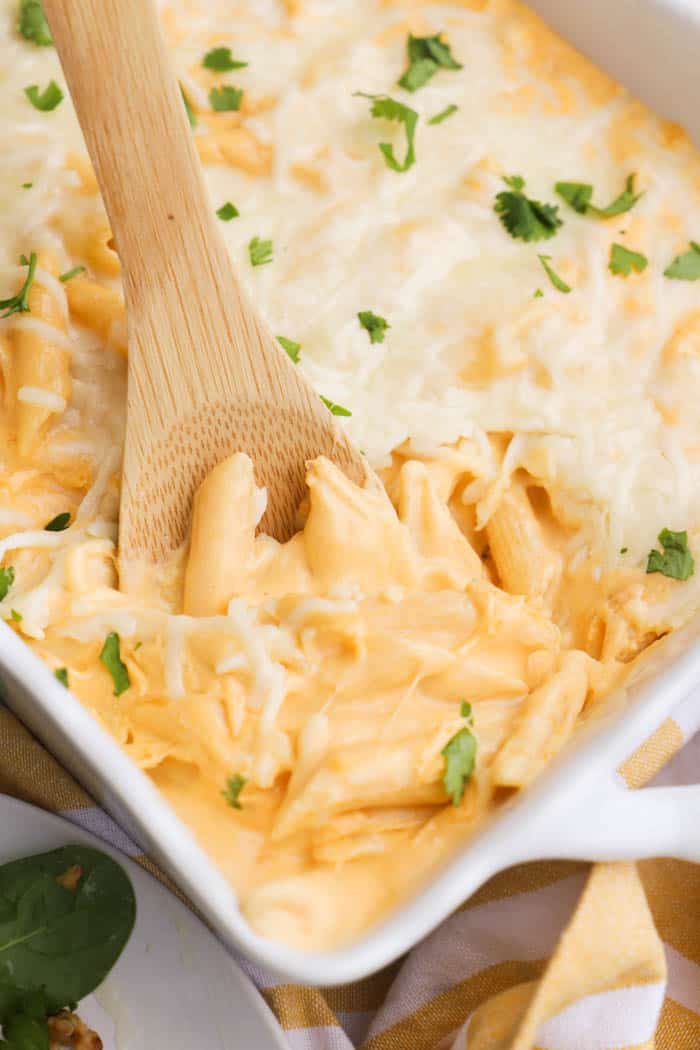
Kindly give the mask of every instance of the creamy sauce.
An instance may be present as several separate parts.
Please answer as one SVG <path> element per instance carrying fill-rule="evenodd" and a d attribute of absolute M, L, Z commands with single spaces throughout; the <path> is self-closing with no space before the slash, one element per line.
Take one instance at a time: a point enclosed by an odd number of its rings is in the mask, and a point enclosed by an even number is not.
<path fill-rule="evenodd" d="M 69 99 L 49 114 L 32 109 L 22 89 L 62 78 L 53 48 L 37 48 L 14 32 L 15 1 L 0 6 L 0 114 L 10 142 L 0 173 L 0 299 L 15 293 L 27 274 L 17 256 L 39 254 L 29 310 L 0 322 L 0 565 L 15 571 L 0 613 L 54 669 L 66 668 L 71 689 L 150 775 L 232 882 L 253 925 L 263 933 L 311 949 L 348 941 L 420 883 L 511 789 L 526 786 L 645 649 L 696 611 L 700 573 L 683 583 L 643 570 L 661 527 L 689 531 L 691 548 L 700 551 L 699 316 L 695 284 L 663 277 L 663 269 L 700 234 L 692 225 L 700 194 L 700 159 L 680 131 L 656 119 L 511 0 L 440 5 L 396 0 L 270 0 L 161 3 L 163 22 L 182 83 L 199 115 L 195 138 L 215 208 L 231 200 L 241 215 L 221 225 L 237 267 L 276 332 L 301 344 L 299 366 L 319 392 L 352 412 L 343 422 L 385 481 L 385 494 L 357 489 L 325 459 L 311 464 L 303 529 L 285 546 L 255 532 L 264 504 L 247 457 L 236 455 L 215 470 L 197 495 L 189 544 L 158 571 L 146 566 L 136 595 L 118 591 L 116 532 L 125 389 L 126 332 L 117 256 Z M 494 199 L 514 173 L 526 177 L 528 195 L 561 207 L 557 237 L 535 244 L 510 238 L 494 213 Z M 390 94 L 419 112 L 415 165 L 402 175 L 388 168 L 377 144 L 387 141 L 404 157 L 404 130 L 371 118 L 359 91 Z M 409 30 L 420 37 L 442 31 L 463 69 L 442 70 L 413 95 L 398 88 Z M 643 195 L 631 211 L 606 221 L 572 211 L 553 192 L 557 180 L 592 183 L 597 205 L 615 199 L 632 172 Z M 444 747 L 469 725 L 477 743 L 476 764 L 458 806 L 449 802 Z M 130 684 L 119 696 L 99 654 L 109 632 L 117 633 Z M 614 241 L 649 257 L 645 272 L 616 277 L 607 267 Z M 202 69 L 202 55 L 213 46 L 228 46 L 248 67 L 223 75 Z M 213 114 L 207 92 L 223 82 L 245 89 L 240 111 Z M 388 320 L 385 339 L 373 344 L 356 315 L 369 309 Z M 254 236 L 273 240 L 273 262 L 252 268 L 247 244 Z M 543 252 L 573 291 L 564 295 L 549 282 L 537 256 Z M 245 780 L 235 809 L 222 793 L 233 775 Z M 65 531 L 44 531 L 51 518 L 69 511 Z M 439 124 L 427 120 L 453 103 L 458 110 Z M 63 283 L 57 277 L 79 264 L 87 270 Z M 472 705 L 473 726 L 460 713 L 464 701 Z"/>

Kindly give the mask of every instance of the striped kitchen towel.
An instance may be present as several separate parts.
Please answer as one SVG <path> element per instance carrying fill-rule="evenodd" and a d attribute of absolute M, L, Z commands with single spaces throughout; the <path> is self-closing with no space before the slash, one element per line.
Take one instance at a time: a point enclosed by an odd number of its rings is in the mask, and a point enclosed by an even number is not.
<path fill-rule="evenodd" d="M 505 871 L 492 879 L 404 959 L 376 975 L 353 984 L 321 990 L 280 982 L 243 962 L 285 1030 L 291 1050 L 641 1050 L 700 1050 L 700 866 L 663 859 L 632 864 L 530 863 Z M 7 711 L 0 709 L 0 790 L 68 817 L 159 873 L 131 841 Z M 655 777 L 662 783 L 696 783 L 700 762 L 700 693 L 687 699 L 619 771 L 629 787 L 638 787 Z"/>

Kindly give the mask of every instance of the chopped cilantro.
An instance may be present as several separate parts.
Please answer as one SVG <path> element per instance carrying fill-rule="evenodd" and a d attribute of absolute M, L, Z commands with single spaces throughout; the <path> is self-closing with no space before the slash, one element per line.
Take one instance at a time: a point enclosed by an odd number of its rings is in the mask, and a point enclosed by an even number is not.
<path fill-rule="evenodd" d="M 665 276 L 674 279 L 693 281 L 700 279 L 700 246 L 697 242 L 691 241 L 689 250 L 685 253 L 676 257 L 664 272 Z"/>
<path fill-rule="evenodd" d="M 64 283 L 85 272 L 86 268 L 82 265 L 77 265 L 59 276 L 59 280 Z"/>
<path fill-rule="evenodd" d="M 529 242 L 552 238 L 562 221 L 558 215 L 558 207 L 528 198 L 523 192 L 525 181 L 520 175 L 503 178 L 510 189 L 497 194 L 494 208 L 507 232 L 513 237 Z"/>
<path fill-rule="evenodd" d="M 25 312 L 29 312 L 30 308 L 28 298 L 34 279 L 37 262 L 37 257 L 33 251 L 27 261 L 26 256 L 22 256 L 19 263 L 28 267 L 28 273 L 23 285 L 16 295 L 4 300 L 0 300 L 0 310 L 5 310 L 0 319 L 5 318 L 15 313 Z"/>
<path fill-rule="evenodd" d="M 33 187 L 33 182 L 26 182 L 21 184 L 21 188 L 26 189 L 34 188 Z"/>
<path fill-rule="evenodd" d="M 235 205 L 230 200 L 217 209 L 216 214 L 223 221 L 230 221 L 234 218 L 239 216 L 239 212 Z"/>
<path fill-rule="evenodd" d="M 646 569 L 647 573 L 660 572 L 664 575 L 679 580 L 684 581 L 694 574 L 694 559 L 688 547 L 687 531 L 674 532 L 665 528 L 659 533 L 658 540 L 663 549 L 663 554 L 654 548 L 649 552 Z"/>
<path fill-rule="evenodd" d="M 543 267 L 553 286 L 563 293 L 567 293 L 571 292 L 571 288 L 554 270 L 549 264 L 551 260 L 551 256 L 539 254 L 538 257 Z"/>
<path fill-rule="evenodd" d="M 384 342 L 386 330 L 391 326 L 384 318 L 375 314 L 371 311 L 360 311 L 357 315 L 359 321 L 363 328 L 365 328 L 369 335 L 371 344 Z"/>
<path fill-rule="evenodd" d="M 52 79 L 44 90 L 40 91 L 38 85 L 31 85 L 25 89 L 25 95 L 34 108 L 43 112 L 49 112 L 54 110 L 60 104 L 64 97 L 63 91 L 55 81 Z"/>
<path fill-rule="evenodd" d="M 20 0 L 18 30 L 23 37 L 39 46 L 51 46 L 53 41 L 50 29 L 44 13 L 41 0 Z"/>
<path fill-rule="evenodd" d="M 11 609 L 10 614 L 12 620 L 17 623 L 21 622 L 23 618 L 22 614 L 15 609 Z"/>
<path fill-rule="evenodd" d="M 443 784 L 447 793 L 452 799 L 453 806 L 459 806 L 462 800 L 466 785 L 474 769 L 477 747 L 477 741 L 470 728 L 466 727 L 457 732 L 448 742 L 441 752 L 445 759 L 445 770 L 443 776 Z"/>
<path fill-rule="evenodd" d="M 646 268 L 648 264 L 648 260 L 643 254 L 632 251 L 617 243 L 612 243 L 609 264 L 609 269 L 613 275 L 629 276 L 633 269 L 638 273 L 642 273 Z"/>
<path fill-rule="evenodd" d="M 418 113 L 409 107 L 387 96 L 379 95 L 373 95 L 357 92 L 358 96 L 369 99 L 372 104 L 370 108 L 371 115 L 375 118 L 402 123 L 405 129 L 407 149 L 403 162 L 399 163 L 395 157 L 393 145 L 386 143 L 379 143 L 379 148 L 383 155 L 387 166 L 393 170 L 400 173 L 406 172 L 415 162 L 414 140 L 416 127 L 418 120 Z"/>
<path fill-rule="evenodd" d="M 249 63 L 239 61 L 233 59 L 230 47 L 216 47 L 209 50 L 204 56 L 202 63 L 203 67 L 218 72 L 227 72 L 246 67 Z"/>
<path fill-rule="evenodd" d="M 415 37 L 409 33 L 407 40 L 407 47 L 408 67 L 397 83 L 407 91 L 414 92 L 424 85 L 437 73 L 440 68 L 451 70 L 459 70 L 463 68 L 452 56 L 449 44 L 441 39 L 441 33 L 431 37 Z"/>
<path fill-rule="evenodd" d="M 112 632 L 107 635 L 100 654 L 100 660 L 111 675 L 114 685 L 114 695 L 119 696 L 130 687 L 130 680 L 127 667 L 121 659 L 120 652 L 120 641 L 119 636 L 116 632 Z"/>
<path fill-rule="evenodd" d="M 244 94 L 243 90 L 229 85 L 225 85 L 219 88 L 216 87 L 212 88 L 209 94 L 209 101 L 213 110 L 219 112 L 238 111 Z"/>
<path fill-rule="evenodd" d="M 63 685 L 67 688 L 69 684 L 68 673 L 68 669 L 65 667 L 55 669 L 54 674 L 55 678 Z"/>
<path fill-rule="evenodd" d="M 534 293 L 533 298 L 539 298 L 544 297 L 544 294 L 541 288 L 538 288 Z"/>
<path fill-rule="evenodd" d="M 447 119 L 456 112 L 457 112 L 459 107 L 455 104 L 451 104 L 427 120 L 428 125 L 436 125 L 441 123 Z"/>
<path fill-rule="evenodd" d="M 460 707 L 460 716 L 468 720 L 473 720 L 473 714 L 472 705 L 466 701 L 462 701 Z"/>
<path fill-rule="evenodd" d="M 567 182 L 559 182 L 555 184 L 555 192 L 580 214 L 590 213 L 604 219 L 612 218 L 628 211 L 635 205 L 642 195 L 635 193 L 635 173 L 627 177 L 624 190 L 606 208 L 600 208 L 592 204 L 593 186 L 585 183 Z"/>
<path fill-rule="evenodd" d="M 191 128 L 195 128 L 198 123 L 198 117 L 183 86 L 180 83 L 180 90 L 188 120 Z"/>
<path fill-rule="evenodd" d="M 15 579 L 15 572 L 14 567 L 10 566 L 4 568 L 0 566 L 0 601 L 4 600 L 13 584 Z"/>
<path fill-rule="evenodd" d="M 323 396 L 324 395 L 319 395 L 322 401 L 333 415 L 338 416 L 350 417 L 353 413 L 351 411 Z"/>
<path fill-rule="evenodd" d="M 237 773 L 229 777 L 226 783 L 226 786 L 222 793 L 225 799 L 230 806 L 235 809 L 243 809 L 239 800 L 240 794 L 248 779 Z"/>
<path fill-rule="evenodd" d="M 277 339 L 290 358 L 295 364 L 299 362 L 299 357 L 301 349 L 301 344 L 278 334 Z"/>
<path fill-rule="evenodd" d="M 624 555 L 624 554 L 628 553 L 628 547 L 623 547 L 621 548 L 620 549 L 620 555 Z"/>
<path fill-rule="evenodd" d="M 249 254 L 251 265 L 255 267 L 270 263 L 273 259 L 273 244 L 272 240 L 265 240 L 258 237 L 253 237 L 249 243 Z"/>
<path fill-rule="evenodd" d="M 62 512 L 49 521 L 44 527 L 44 531 L 58 532 L 63 531 L 69 527 L 71 516 L 70 512 Z"/>

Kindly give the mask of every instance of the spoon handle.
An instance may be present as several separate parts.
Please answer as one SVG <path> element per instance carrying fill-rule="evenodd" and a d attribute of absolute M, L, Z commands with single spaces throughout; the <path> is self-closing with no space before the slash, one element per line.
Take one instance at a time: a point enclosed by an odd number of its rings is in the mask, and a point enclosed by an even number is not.
<path fill-rule="evenodd" d="M 161 284 L 186 280 L 190 297 L 201 280 L 211 281 L 211 255 L 226 252 L 213 220 L 181 93 L 166 52 L 152 0 L 45 0 L 44 7 L 101 189 L 122 263 L 127 301 L 138 317 L 145 295 L 160 294 Z"/>

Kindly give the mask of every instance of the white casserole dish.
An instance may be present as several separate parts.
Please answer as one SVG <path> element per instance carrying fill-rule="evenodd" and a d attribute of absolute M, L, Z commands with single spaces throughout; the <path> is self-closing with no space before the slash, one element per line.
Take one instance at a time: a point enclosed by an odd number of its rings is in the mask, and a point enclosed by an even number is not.
<path fill-rule="evenodd" d="M 514 863 L 541 858 L 620 859 L 667 855 L 700 861 L 700 787 L 660 788 L 629 793 L 616 775 L 617 766 L 688 696 L 700 703 L 700 617 L 656 647 L 640 661 L 624 694 L 610 700 L 607 716 L 583 729 L 566 751 L 527 792 L 515 798 L 446 864 L 428 885 L 355 944 L 327 953 L 306 954 L 263 939 L 253 932 L 238 911 L 234 892 L 149 780 L 7 626 L 0 621 L 0 687 L 15 712 L 188 894 L 225 942 L 259 964 L 300 982 L 328 985 L 356 979 L 382 967 L 420 940 L 492 874 Z M 580 48 L 659 111 L 684 124 L 700 142 L 700 114 L 695 105 L 700 85 L 696 54 L 700 53 L 700 3 L 696 0 L 618 0 L 615 5 L 594 0 L 584 7 L 559 0 L 537 0 L 531 5 Z"/>

